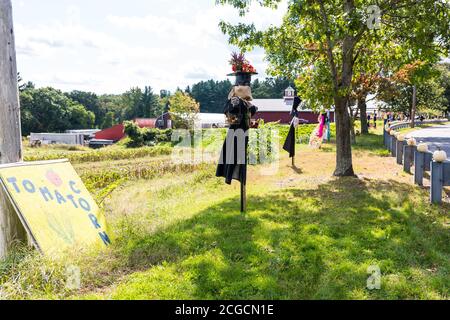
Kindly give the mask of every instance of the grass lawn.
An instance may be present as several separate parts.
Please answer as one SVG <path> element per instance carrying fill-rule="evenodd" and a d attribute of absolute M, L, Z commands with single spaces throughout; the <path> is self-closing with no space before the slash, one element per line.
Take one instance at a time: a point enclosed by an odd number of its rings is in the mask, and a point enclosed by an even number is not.
<path fill-rule="evenodd" d="M 214 176 L 214 165 L 205 165 L 177 172 L 167 171 L 158 176 L 129 180 L 117 186 L 102 204 L 109 222 L 114 242 L 111 248 L 99 253 L 80 253 L 61 261 L 52 261 L 26 250 L 20 250 L 0 265 L 0 298 L 128 299 L 448 299 L 450 284 L 450 205 L 435 206 L 428 203 L 428 190 L 414 186 L 410 175 L 404 174 L 393 158 L 384 155 L 381 137 L 378 130 L 367 137 L 358 137 L 354 152 L 354 165 L 358 178 L 332 178 L 335 158 L 334 145 L 326 145 L 320 152 L 300 145 L 296 168 L 290 167 L 290 161 L 284 153 L 275 175 L 265 175 L 261 167 L 251 167 L 249 171 L 248 194 L 248 213 L 239 213 L 239 184 L 228 186 Z M 74 292 L 64 288 L 66 262 L 80 266 L 82 273 L 82 288 Z M 379 266 L 382 274 L 381 290 L 366 290 L 367 268 L 373 265 Z M 87 170 L 88 164 L 80 164 L 77 170 Z"/>

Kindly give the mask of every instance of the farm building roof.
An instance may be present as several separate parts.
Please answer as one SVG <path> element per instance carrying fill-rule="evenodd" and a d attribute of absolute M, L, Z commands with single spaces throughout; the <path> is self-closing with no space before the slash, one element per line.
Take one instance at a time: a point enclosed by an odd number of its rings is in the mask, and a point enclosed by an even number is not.
<path fill-rule="evenodd" d="M 292 106 L 293 100 L 277 99 L 255 99 L 251 102 L 257 107 L 258 107 L 258 112 L 290 112 L 292 108 Z M 309 109 L 303 109 L 300 105 L 299 111 L 313 111 Z"/>
<path fill-rule="evenodd" d="M 149 118 L 136 118 L 134 121 L 139 127 L 144 128 L 156 128 L 156 123 L 157 119 Z"/>
<path fill-rule="evenodd" d="M 218 113 L 199 113 L 198 118 L 199 121 L 204 124 L 222 124 L 226 123 L 226 119 L 224 114 Z"/>

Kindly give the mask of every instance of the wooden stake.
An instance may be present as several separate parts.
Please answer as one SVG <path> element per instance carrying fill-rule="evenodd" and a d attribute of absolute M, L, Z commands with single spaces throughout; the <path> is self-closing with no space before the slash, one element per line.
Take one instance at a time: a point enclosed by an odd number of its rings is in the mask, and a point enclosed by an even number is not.
<path fill-rule="evenodd" d="M 246 190 L 246 186 L 245 184 L 241 182 L 241 213 L 245 213 L 247 208 Z"/>
<path fill-rule="evenodd" d="M 296 149 L 297 137 L 297 133 L 298 127 L 295 127 L 294 132 L 294 152 Z M 295 154 L 292 158 L 292 167 L 295 167 Z"/>
<path fill-rule="evenodd" d="M 413 85 L 413 95 L 412 100 L 411 117 L 411 128 L 415 128 L 415 120 L 417 105 L 417 89 L 416 85 Z"/>
<path fill-rule="evenodd" d="M 22 151 L 20 117 L 20 109 L 18 91 L 16 58 L 14 34 L 13 31 L 12 8 L 11 0 L 0 0 L 0 104 L 0 164 L 13 163 L 22 161 Z M 2 188 L 0 188 L 0 259 L 5 258 L 10 251 L 12 244 L 16 241 L 26 239 L 26 233 Z"/>

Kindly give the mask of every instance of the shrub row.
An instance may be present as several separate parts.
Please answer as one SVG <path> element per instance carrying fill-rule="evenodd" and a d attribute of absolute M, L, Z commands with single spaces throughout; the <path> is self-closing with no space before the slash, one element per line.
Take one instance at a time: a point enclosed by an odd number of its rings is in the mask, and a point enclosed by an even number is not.
<path fill-rule="evenodd" d="M 156 146 L 154 147 L 145 147 L 137 149 L 128 149 L 116 147 L 111 147 L 102 149 L 85 151 L 76 152 L 64 151 L 45 154 L 40 153 L 25 155 L 23 160 L 28 161 L 54 160 L 59 159 L 69 159 L 72 163 L 95 162 L 112 160 L 131 159 L 150 156 L 167 155 L 171 154 L 172 150 L 171 146 Z"/>
<path fill-rule="evenodd" d="M 131 121 L 124 122 L 125 129 L 125 133 L 129 139 L 127 143 L 127 147 L 134 148 L 138 148 L 144 146 L 154 146 L 160 143 L 171 142 L 172 133 L 171 129 L 164 130 L 156 129 L 145 128 L 141 128 L 135 123 Z"/>

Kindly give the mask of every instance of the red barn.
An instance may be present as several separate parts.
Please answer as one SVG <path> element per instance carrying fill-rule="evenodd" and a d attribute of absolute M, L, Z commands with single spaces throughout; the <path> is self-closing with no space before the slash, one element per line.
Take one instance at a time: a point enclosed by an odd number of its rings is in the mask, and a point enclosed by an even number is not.
<path fill-rule="evenodd" d="M 105 129 L 96 133 L 95 135 L 95 139 L 102 140 L 107 140 L 118 141 L 125 137 L 124 129 L 124 125 L 123 124 L 119 124 L 109 128 Z M 141 128 L 156 128 L 157 119 L 150 119 L 138 118 L 133 121 Z"/>
<path fill-rule="evenodd" d="M 119 124 L 109 128 L 105 129 L 96 133 L 95 135 L 95 139 L 100 140 L 107 140 L 118 141 L 122 139 L 125 136 L 124 131 L 124 126 L 123 124 Z"/>
<path fill-rule="evenodd" d="M 295 90 L 290 87 L 285 90 L 285 95 L 284 99 L 255 99 L 251 102 L 258 107 L 258 111 L 254 118 L 257 119 L 263 119 L 265 123 L 270 122 L 275 122 L 280 121 L 281 124 L 289 124 L 292 118 L 290 114 L 294 100 Z M 311 110 L 304 110 L 299 107 L 299 118 L 306 120 L 310 123 L 314 124 L 318 122 L 319 113 L 315 112 Z M 333 110 L 330 114 L 330 120 L 334 123 L 334 113 Z"/>

